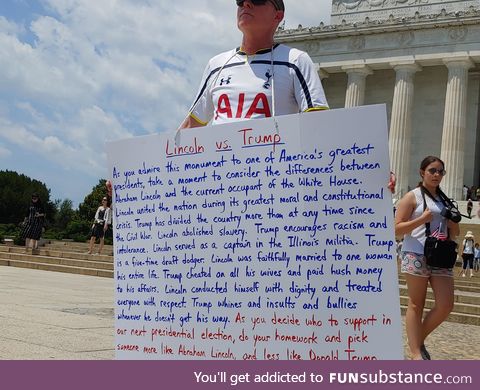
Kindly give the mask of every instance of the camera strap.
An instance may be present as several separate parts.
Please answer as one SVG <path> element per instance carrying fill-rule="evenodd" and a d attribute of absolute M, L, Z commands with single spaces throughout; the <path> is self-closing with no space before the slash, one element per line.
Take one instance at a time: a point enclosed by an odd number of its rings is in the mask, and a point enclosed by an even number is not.
<path fill-rule="evenodd" d="M 437 192 L 438 198 L 436 198 L 429 192 L 427 188 L 422 185 L 420 187 L 421 189 L 423 198 L 424 198 L 424 194 L 427 194 L 434 202 L 438 202 L 439 199 L 443 205 L 446 206 L 448 205 L 447 199 L 445 194 L 438 188 L 438 194 Z"/>
<path fill-rule="evenodd" d="M 427 207 L 425 195 L 426 193 L 434 202 L 438 202 L 438 200 L 434 198 L 432 194 L 422 185 L 420 186 L 423 202 L 423 211 L 425 211 Z M 428 237 L 431 235 L 430 225 L 430 221 L 425 224 L 425 236 Z M 439 198 L 444 207 L 448 206 L 442 196 L 439 195 Z"/>
<path fill-rule="evenodd" d="M 423 202 L 423 211 L 425 211 L 427 207 L 425 195 L 425 192 L 429 192 L 422 186 L 420 188 L 422 196 Z M 427 222 L 425 225 L 425 236 L 428 237 L 429 237 L 431 233 L 430 230 L 430 222 Z M 431 195 L 430 196 L 431 198 Z"/>

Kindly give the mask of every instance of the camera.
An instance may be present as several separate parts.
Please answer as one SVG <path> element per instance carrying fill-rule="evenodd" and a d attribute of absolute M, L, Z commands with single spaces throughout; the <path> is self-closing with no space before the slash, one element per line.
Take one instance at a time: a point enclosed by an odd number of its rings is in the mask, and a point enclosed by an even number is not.
<path fill-rule="evenodd" d="M 454 207 L 449 206 L 445 207 L 441 210 L 441 215 L 446 218 L 456 223 L 460 222 L 462 218 L 462 216 L 458 209 Z"/>

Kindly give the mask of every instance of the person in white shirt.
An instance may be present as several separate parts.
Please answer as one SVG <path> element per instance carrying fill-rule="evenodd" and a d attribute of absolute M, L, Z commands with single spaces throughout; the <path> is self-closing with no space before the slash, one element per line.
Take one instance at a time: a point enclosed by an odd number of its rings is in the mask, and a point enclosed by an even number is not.
<path fill-rule="evenodd" d="M 420 173 L 422 180 L 417 188 L 407 193 L 399 202 L 395 216 L 395 236 L 404 235 L 401 259 L 401 272 L 405 274 L 409 300 L 406 315 L 406 329 L 412 360 L 430 360 L 430 356 L 424 344 L 426 338 L 432 332 L 446 319 L 453 308 L 454 296 L 453 269 L 432 267 L 427 264 L 424 254 L 426 225 L 428 222 L 432 232 L 436 231 L 445 235 L 445 239 L 454 240 L 459 233 L 459 224 L 447 219 L 442 216 L 443 203 L 441 199 L 442 193 L 439 186 L 446 172 L 442 160 L 434 156 L 428 156 L 420 163 Z M 428 284 L 434 289 L 435 305 L 423 316 Z M 425 196 L 425 209 L 422 192 L 430 194 L 430 196 Z"/>
<path fill-rule="evenodd" d="M 281 44 L 275 44 L 274 39 L 275 32 L 284 17 L 285 9 L 283 0 L 236 0 L 237 8 L 237 26 L 243 35 L 241 46 L 213 57 L 206 66 L 198 93 L 184 121 L 180 124 L 178 130 L 237 121 L 330 109 L 316 68 L 307 53 Z M 391 172 L 388 184 L 389 189 L 394 193 L 396 181 L 395 175 Z"/>
<path fill-rule="evenodd" d="M 471 269 L 470 270 L 470 277 L 474 277 L 473 271 L 474 253 L 475 239 L 473 234 L 471 231 L 467 231 L 467 232 L 462 243 L 463 250 L 462 251 L 462 255 L 463 263 L 461 275 L 463 277 L 465 277 L 467 272 L 467 268 Z"/>
<path fill-rule="evenodd" d="M 480 265 L 480 245 L 479 243 L 475 243 L 474 252 L 474 269 L 475 271 L 479 271 Z"/>
<path fill-rule="evenodd" d="M 237 0 L 237 26 L 243 34 L 241 46 L 213 57 L 206 66 L 199 90 L 187 117 L 179 128 L 198 127 L 235 121 L 276 116 L 329 108 L 317 70 L 307 53 L 281 44 L 275 44 L 274 35 L 279 23 L 283 20 L 285 9 L 283 0 Z"/>
<path fill-rule="evenodd" d="M 97 254 L 101 254 L 104 244 L 104 235 L 108 228 L 108 226 L 111 222 L 111 212 L 108 206 L 108 198 L 103 196 L 102 203 L 98 208 L 95 215 L 94 219 L 94 223 L 92 224 L 90 242 L 88 254 L 93 254 L 94 245 L 97 239 L 99 240 L 99 248 Z"/>

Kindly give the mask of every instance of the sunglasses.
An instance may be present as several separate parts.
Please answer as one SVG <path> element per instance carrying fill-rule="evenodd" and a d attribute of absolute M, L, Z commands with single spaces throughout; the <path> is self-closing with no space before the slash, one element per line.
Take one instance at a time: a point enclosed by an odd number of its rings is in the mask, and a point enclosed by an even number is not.
<path fill-rule="evenodd" d="M 446 173 L 447 172 L 443 169 L 442 169 L 431 168 L 427 170 L 431 175 L 435 175 L 435 173 L 437 173 L 441 176 L 444 176 Z"/>
<path fill-rule="evenodd" d="M 276 3 L 270 0 L 250 0 L 253 5 L 257 6 L 261 5 L 265 5 L 267 2 L 271 2 L 275 7 L 275 8 L 277 11 L 281 10 L 277 5 Z M 244 4 L 244 0 L 236 0 L 236 2 L 237 6 L 242 7 Z"/>

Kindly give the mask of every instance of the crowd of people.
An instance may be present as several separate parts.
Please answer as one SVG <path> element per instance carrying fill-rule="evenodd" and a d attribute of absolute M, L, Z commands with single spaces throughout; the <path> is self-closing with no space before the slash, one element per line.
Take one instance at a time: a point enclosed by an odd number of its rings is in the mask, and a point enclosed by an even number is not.
<path fill-rule="evenodd" d="M 466 185 L 464 185 L 462 191 L 462 200 L 476 200 L 480 201 L 480 187 L 477 187 L 473 186 L 469 187 Z"/>
<path fill-rule="evenodd" d="M 45 229 L 46 214 L 41 199 L 37 193 L 33 193 L 31 197 L 30 203 L 26 211 L 26 215 L 24 219 L 21 223 L 21 230 L 20 237 L 25 240 L 25 249 L 26 253 L 38 254 L 38 247 L 41 236 Z M 111 200 L 111 183 L 107 180 L 107 193 L 102 199 L 101 204 L 97 209 L 94 217 L 89 236 L 89 249 L 87 254 L 101 254 L 104 244 L 105 234 L 112 224 L 112 215 L 110 206 Z M 99 245 L 98 251 L 94 252 L 94 247 L 98 239 Z"/>

